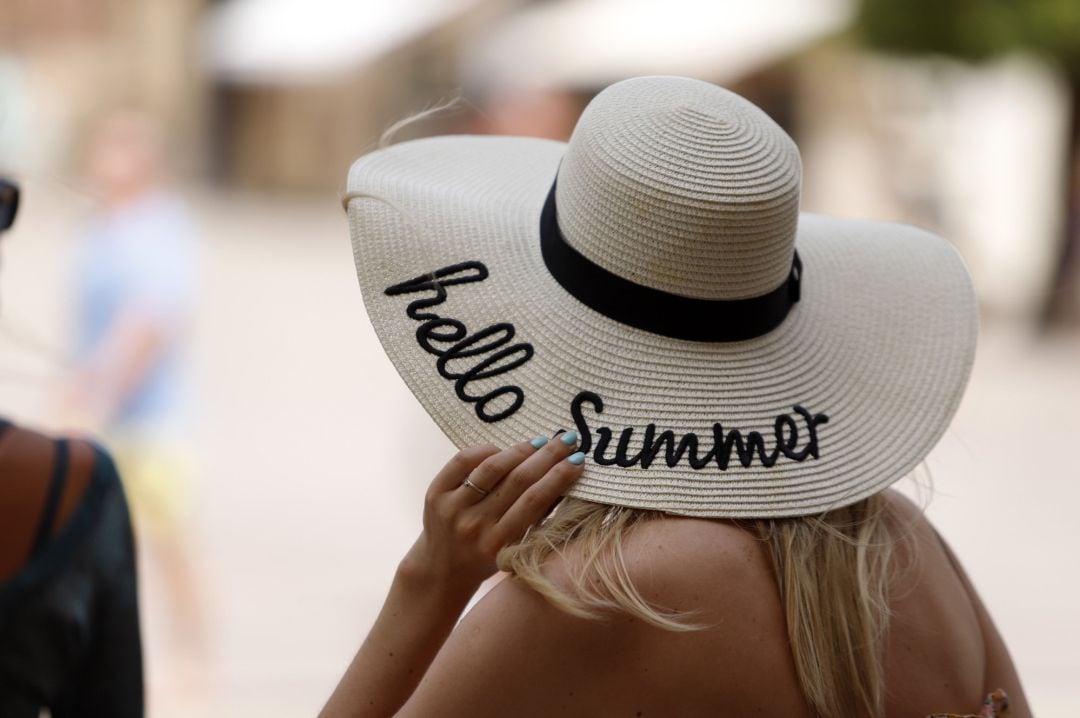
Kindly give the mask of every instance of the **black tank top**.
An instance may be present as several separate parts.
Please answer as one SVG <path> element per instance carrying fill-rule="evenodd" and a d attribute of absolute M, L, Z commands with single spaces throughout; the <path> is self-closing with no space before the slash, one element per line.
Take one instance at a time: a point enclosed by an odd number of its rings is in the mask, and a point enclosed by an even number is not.
<path fill-rule="evenodd" d="M 0 716 L 7 718 L 37 718 L 44 708 L 55 718 L 88 717 L 140 718 L 143 714 L 143 678 L 136 590 L 135 551 L 128 508 L 116 468 L 107 453 L 96 444 L 90 482 L 68 521 L 54 534 L 57 512 L 68 474 L 69 446 L 66 439 L 56 441 L 51 480 L 29 560 L 17 574 L 0 584 Z M 0 442 L 11 426 L 0 419 Z M 6 469 L 0 465 L 0 492 L 3 488 Z"/>

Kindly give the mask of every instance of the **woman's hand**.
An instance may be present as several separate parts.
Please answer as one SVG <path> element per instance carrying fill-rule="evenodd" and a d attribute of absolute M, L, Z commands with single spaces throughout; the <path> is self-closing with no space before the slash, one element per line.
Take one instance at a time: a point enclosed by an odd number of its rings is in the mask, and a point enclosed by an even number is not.
<path fill-rule="evenodd" d="M 581 474 L 585 454 L 576 451 L 577 432 L 567 432 L 548 442 L 543 436 L 500 450 L 492 446 L 465 447 L 437 474 L 426 495 L 422 533 L 401 563 L 380 615 L 321 714 L 326 718 L 342 716 L 383 717 L 395 714 L 416 688 L 467 603 L 482 581 L 495 572 L 495 558 L 502 547 L 520 539 L 530 527 L 542 518 Z"/>
<path fill-rule="evenodd" d="M 400 572 L 468 597 L 496 570 L 495 558 L 503 547 L 520 539 L 529 528 L 545 516 L 562 495 L 581 474 L 585 455 L 576 451 L 577 434 L 571 430 L 550 441 L 544 437 L 522 442 L 503 450 L 487 445 L 464 448 L 447 463 L 434 479 L 426 494 L 422 533 L 403 561 Z"/>

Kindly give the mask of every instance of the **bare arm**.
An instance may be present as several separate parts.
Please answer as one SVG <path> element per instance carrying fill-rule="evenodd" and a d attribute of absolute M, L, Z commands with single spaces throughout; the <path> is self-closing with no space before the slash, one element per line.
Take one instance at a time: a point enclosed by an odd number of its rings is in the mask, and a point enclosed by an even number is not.
<path fill-rule="evenodd" d="M 143 381 L 157 360 L 168 339 L 162 320 L 150 313 L 135 307 L 128 307 L 113 323 L 90 359 L 77 369 L 74 384 L 68 391 L 64 400 L 66 413 L 75 417 L 77 424 L 89 424 L 91 428 L 99 429 L 110 421 Z"/>
<path fill-rule="evenodd" d="M 324 709 L 322 716 L 393 716 L 410 696 L 445 640 L 472 594 L 466 585 L 459 586 L 424 575 L 421 569 L 403 562 L 396 575 L 385 603 L 375 623 Z"/>
<path fill-rule="evenodd" d="M 565 460 L 575 447 L 558 439 L 537 450 L 526 441 L 502 451 L 490 446 L 462 449 L 435 478 L 426 496 L 423 532 L 400 565 L 380 616 L 321 713 L 325 718 L 349 716 L 371 718 L 395 715 L 410 697 L 446 639 L 470 597 L 487 577 L 495 573 L 495 556 L 502 547 L 519 539 L 530 526 L 541 518 L 581 473 L 581 466 Z M 489 494 L 485 495 L 462 483 L 467 478 Z"/>

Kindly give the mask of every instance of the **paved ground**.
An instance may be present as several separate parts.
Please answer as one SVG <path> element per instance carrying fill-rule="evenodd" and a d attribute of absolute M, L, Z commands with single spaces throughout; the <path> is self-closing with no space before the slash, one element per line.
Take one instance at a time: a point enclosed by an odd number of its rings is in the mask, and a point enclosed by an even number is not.
<path fill-rule="evenodd" d="M 188 548 L 196 567 L 204 632 L 177 627 L 160 561 L 145 550 L 143 591 L 152 715 L 157 718 L 235 715 L 268 717 L 313 715 L 325 699 L 377 611 L 395 563 L 417 533 L 422 488 L 452 450 L 397 377 L 366 321 L 354 276 L 344 218 L 334 201 L 269 200 L 232 195 L 197 202 L 205 231 L 204 285 L 191 347 L 201 400 L 193 445 L 200 465 Z M 1080 614 L 1077 610 L 1080 478 L 1074 455 L 1080 428 L 1080 335 L 1037 341 L 1024 329 L 986 321 L 970 390 L 953 427 L 929 461 L 936 491 L 928 512 L 961 556 L 1011 647 L 1038 715 L 1080 715 Z M 60 344 L 64 325 L 63 260 L 79 218 L 79 198 L 49 186 L 30 192 L 19 232 L 3 247 L 2 326 L 28 326 L 48 343 Z M 46 416 L 47 379 L 57 371 L 8 333 L 0 334 L 0 406 L 23 421 Z"/>

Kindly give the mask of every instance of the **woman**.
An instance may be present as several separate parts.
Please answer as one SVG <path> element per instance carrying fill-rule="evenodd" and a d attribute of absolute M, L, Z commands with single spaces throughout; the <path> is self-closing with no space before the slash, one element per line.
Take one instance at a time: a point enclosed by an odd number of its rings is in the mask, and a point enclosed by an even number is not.
<path fill-rule="evenodd" d="M 53 718 L 92 717 L 129 718 L 143 715 L 143 684 L 134 551 L 130 520 L 121 484 L 110 457 L 99 447 L 85 441 L 52 438 L 14 425 L 0 418 L 0 715 L 9 718 L 37 718 L 46 709 Z M 18 187 L 0 179 L 0 235 L 12 225 L 18 205 Z"/>
<path fill-rule="evenodd" d="M 1000 637 L 959 564 L 917 509 L 888 487 L 923 461 L 950 422 L 970 373 L 977 325 L 975 297 L 964 263 L 946 241 L 913 227 L 799 214 L 800 159 L 793 141 L 759 109 L 728 91 L 686 78 L 652 77 L 617 83 L 592 100 L 567 144 L 519 138 L 439 138 L 401 144 L 360 159 L 351 171 L 347 204 L 361 289 L 378 336 L 406 382 L 461 451 L 436 477 L 427 493 L 423 533 L 400 565 L 383 611 L 323 712 L 328 716 L 595 716 L 909 716 L 972 711 L 986 697 L 983 715 L 1030 716 L 1020 683 Z M 454 627 L 469 598 L 497 567 L 510 572 Z"/>

